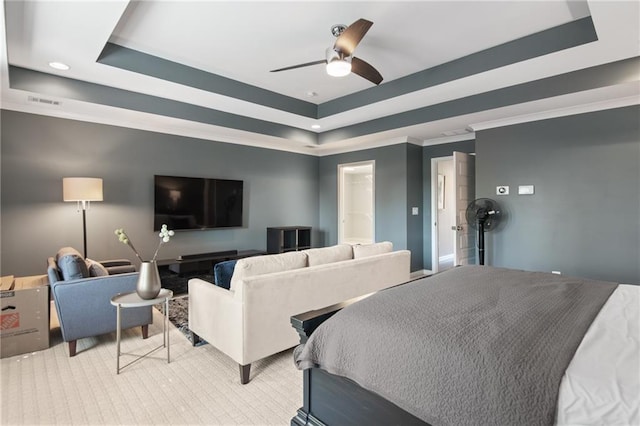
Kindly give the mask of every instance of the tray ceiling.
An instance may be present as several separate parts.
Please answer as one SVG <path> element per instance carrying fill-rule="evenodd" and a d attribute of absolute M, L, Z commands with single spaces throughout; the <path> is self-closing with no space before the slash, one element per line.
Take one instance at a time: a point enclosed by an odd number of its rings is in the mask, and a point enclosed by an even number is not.
<path fill-rule="evenodd" d="M 519 1 L 328 2 L 117 1 L 4 1 L 2 72 L 2 108 L 318 155 L 405 141 L 424 145 L 473 137 L 476 130 L 497 125 L 639 103 L 639 2 Z M 335 24 L 350 24 L 362 17 L 374 23 L 354 53 L 378 69 L 384 78 L 379 87 L 353 74 L 342 78 L 328 77 L 322 64 L 273 74 L 268 70 L 321 59 L 335 40 L 329 29 Z M 65 72 L 48 67 L 49 61 L 62 61 L 71 67 Z"/>

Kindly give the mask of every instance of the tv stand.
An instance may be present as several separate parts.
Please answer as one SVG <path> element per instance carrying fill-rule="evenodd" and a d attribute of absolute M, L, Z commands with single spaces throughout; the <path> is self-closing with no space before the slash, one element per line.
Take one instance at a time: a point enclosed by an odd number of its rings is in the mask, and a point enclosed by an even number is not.
<path fill-rule="evenodd" d="M 254 250 L 226 250 L 213 252 L 182 255 L 174 259 L 165 259 L 157 261 L 163 288 L 168 288 L 174 292 L 174 296 L 188 293 L 188 280 L 191 278 L 200 278 L 211 281 L 213 280 L 213 267 L 218 263 L 229 260 L 234 260 L 266 254 L 264 251 Z"/>
<path fill-rule="evenodd" d="M 178 256 L 176 260 L 180 261 L 195 260 L 204 260 L 212 258 L 228 256 L 234 256 L 238 254 L 238 250 L 228 250 L 224 251 L 213 252 L 183 255 Z"/>
<path fill-rule="evenodd" d="M 265 254 L 265 252 L 256 250 L 246 250 L 242 251 L 234 250 L 223 251 L 195 254 L 182 255 L 175 259 L 168 259 L 157 261 L 158 266 L 168 266 L 169 270 L 182 276 L 192 273 L 212 273 L 213 267 L 218 263 L 229 260 L 233 260 Z"/>

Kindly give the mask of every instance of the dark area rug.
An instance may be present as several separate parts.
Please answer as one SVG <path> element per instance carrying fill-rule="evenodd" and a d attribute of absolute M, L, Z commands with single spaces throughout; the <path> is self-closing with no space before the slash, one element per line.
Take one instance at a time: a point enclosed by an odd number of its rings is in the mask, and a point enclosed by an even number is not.
<path fill-rule="evenodd" d="M 188 296 L 180 296 L 169 301 L 169 319 L 171 323 L 175 325 L 193 345 L 193 338 L 188 325 Z M 154 307 L 164 315 L 164 304 L 158 304 Z M 207 342 L 201 339 L 196 346 L 200 346 L 207 343 Z"/>

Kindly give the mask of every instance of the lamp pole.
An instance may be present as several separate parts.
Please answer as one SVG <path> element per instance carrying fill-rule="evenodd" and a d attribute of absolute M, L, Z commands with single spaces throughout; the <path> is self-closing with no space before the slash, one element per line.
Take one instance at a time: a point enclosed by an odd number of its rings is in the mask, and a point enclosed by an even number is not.
<path fill-rule="evenodd" d="M 82 203 L 83 238 L 84 257 L 87 258 L 87 240 L 86 217 L 86 211 L 89 207 L 91 201 L 103 201 L 103 182 L 101 178 L 73 177 L 63 178 L 63 201 L 77 202 L 78 211 L 80 208 L 80 203 Z"/>
<path fill-rule="evenodd" d="M 87 257 L 87 241 L 86 220 L 86 205 L 84 200 L 82 203 L 82 210 L 83 230 L 83 240 L 84 254 L 85 260 Z"/>

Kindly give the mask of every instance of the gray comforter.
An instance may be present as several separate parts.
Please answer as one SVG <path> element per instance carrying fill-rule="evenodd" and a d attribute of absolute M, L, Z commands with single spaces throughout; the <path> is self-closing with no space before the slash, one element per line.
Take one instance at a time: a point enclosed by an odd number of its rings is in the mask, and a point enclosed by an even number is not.
<path fill-rule="evenodd" d="M 299 369 L 319 367 L 331 373 L 347 377 L 433 425 L 551 425 L 554 421 L 559 385 L 564 372 L 590 324 L 618 284 L 586 280 L 544 273 L 527 272 L 481 266 L 466 266 L 380 292 L 340 311 L 316 330 L 305 345 L 297 347 L 294 356 Z"/>

